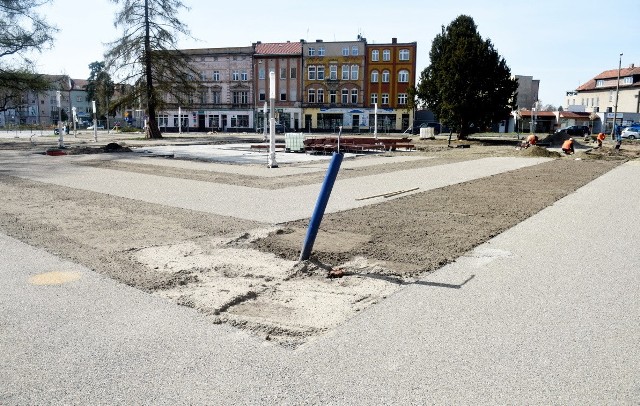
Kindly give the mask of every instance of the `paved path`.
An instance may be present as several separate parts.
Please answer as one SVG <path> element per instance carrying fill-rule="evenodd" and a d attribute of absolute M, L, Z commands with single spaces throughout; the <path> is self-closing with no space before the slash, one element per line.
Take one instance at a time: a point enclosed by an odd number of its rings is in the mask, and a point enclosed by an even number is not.
<path fill-rule="evenodd" d="M 212 325 L 199 313 L 130 288 L 0 234 L 0 382 L 0 404 L 509 404 L 640 404 L 640 313 L 640 251 L 637 246 L 640 223 L 640 165 L 636 162 L 622 165 L 415 284 L 410 285 L 330 333 L 309 342 L 295 351 L 288 351 L 222 325 Z M 599 215 L 590 214 L 584 207 L 598 208 Z M 534 250 L 529 249 L 531 241 L 539 241 Z M 46 285 L 53 280 L 67 283 Z"/>

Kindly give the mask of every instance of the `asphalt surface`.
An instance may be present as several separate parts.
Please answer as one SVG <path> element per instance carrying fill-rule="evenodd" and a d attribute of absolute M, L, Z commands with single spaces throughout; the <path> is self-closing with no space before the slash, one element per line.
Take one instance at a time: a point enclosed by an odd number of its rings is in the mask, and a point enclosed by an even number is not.
<path fill-rule="evenodd" d="M 0 404 L 474 404 L 640 404 L 640 299 L 640 251 L 637 247 L 640 224 L 640 162 L 625 163 L 419 282 L 403 289 L 334 330 L 292 351 L 223 325 L 214 325 L 195 310 L 183 307 L 120 284 L 79 266 L 0 234 L 0 355 Z M 80 181 L 72 169 L 48 174 L 32 163 L 30 168 L 9 159 L 13 170 L 25 170 L 24 176 L 62 185 Z M 489 174 L 524 164 L 507 159 L 474 161 Z M 428 168 L 443 179 L 456 175 L 446 166 Z M 335 196 L 343 194 L 337 182 Z M 87 184 L 103 183 L 102 177 Z"/>

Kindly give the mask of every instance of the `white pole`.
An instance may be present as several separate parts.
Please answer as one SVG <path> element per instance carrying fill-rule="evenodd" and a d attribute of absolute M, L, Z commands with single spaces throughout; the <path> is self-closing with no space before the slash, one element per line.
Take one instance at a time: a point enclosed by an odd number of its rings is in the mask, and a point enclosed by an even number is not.
<path fill-rule="evenodd" d="M 268 139 L 267 134 L 267 126 L 268 122 L 267 115 L 267 103 L 265 100 L 263 108 L 263 133 L 265 142 Z"/>
<path fill-rule="evenodd" d="M 275 168 L 279 166 L 276 161 L 275 144 L 275 119 L 274 115 L 275 97 L 275 72 L 271 70 L 269 74 L 270 90 L 270 110 L 269 114 L 270 118 L 270 143 L 268 161 L 268 168 Z"/>
<path fill-rule="evenodd" d="M 93 123 L 94 137 L 94 141 L 97 142 L 98 141 L 97 134 L 97 121 L 96 108 L 96 104 L 95 100 L 92 101 L 93 115 Z"/>
<path fill-rule="evenodd" d="M 378 110 L 377 103 L 374 103 L 374 121 L 375 119 L 374 126 L 374 136 L 377 141 L 377 113 L 378 115 L 377 110 Z"/>
<path fill-rule="evenodd" d="M 74 129 L 74 137 L 77 138 L 77 129 L 76 125 L 77 119 L 77 111 L 76 107 L 72 107 L 72 117 Z"/>
<path fill-rule="evenodd" d="M 181 135 L 182 131 L 181 125 L 182 121 L 181 107 L 179 107 L 178 110 L 178 122 L 179 132 Z"/>
<path fill-rule="evenodd" d="M 57 90 L 56 95 L 57 99 L 58 115 L 58 124 L 59 136 L 58 143 L 59 148 L 64 148 L 63 132 L 61 116 L 61 92 Z"/>

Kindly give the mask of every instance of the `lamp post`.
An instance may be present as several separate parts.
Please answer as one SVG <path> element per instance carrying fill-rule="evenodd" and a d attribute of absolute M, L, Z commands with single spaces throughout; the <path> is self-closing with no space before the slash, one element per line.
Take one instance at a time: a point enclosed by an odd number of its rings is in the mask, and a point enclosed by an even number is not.
<path fill-rule="evenodd" d="M 63 133 L 62 123 L 61 108 L 61 91 L 57 91 L 56 93 L 56 97 L 58 110 L 58 125 L 59 135 L 58 144 L 59 148 L 64 148 Z"/>
<path fill-rule="evenodd" d="M 616 89 L 616 94 L 614 108 L 613 124 L 612 129 L 612 134 L 611 132 L 612 139 L 615 139 L 616 133 L 616 128 L 617 112 L 618 104 L 619 88 L 620 80 L 621 62 L 621 58 L 623 55 L 623 53 L 619 53 L 619 65 L 617 78 Z"/>
<path fill-rule="evenodd" d="M 275 144 L 275 119 L 274 115 L 275 107 L 275 71 L 271 70 L 269 74 L 269 82 L 270 110 L 269 114 L 270 120 L 270 142 L 268 160 L 268 168 L 277 168 L 278 166 L 276 161 Z"/>
<path fill-rule="evenodd" d="M 96 142 L 98 141 L 97 134 L 97 121 L 96 108 L 96 104 L 95 100 L 92 101 L 93 119 L 93 125 L 94 137 L 94 141 Z"/>

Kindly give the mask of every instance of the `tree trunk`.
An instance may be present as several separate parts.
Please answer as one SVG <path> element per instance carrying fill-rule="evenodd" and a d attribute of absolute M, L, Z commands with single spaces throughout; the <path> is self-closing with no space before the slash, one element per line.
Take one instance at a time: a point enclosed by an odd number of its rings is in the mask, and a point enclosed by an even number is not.
<path fill-rule="evenodd" d="M 152 53 L 150 41 L 150 28 L 148 12 L 149 13 L 148 0 L 145 0 L 145 47 L 144 51 L 145 55 L 146 94 L 147 102 L 147 127 L 145 131 L 147 138 L 155 139 L 162 138 L 162 134 L 158 126 L 156 115 L 156 101 L 153 83 L 152 70 Z"/>

